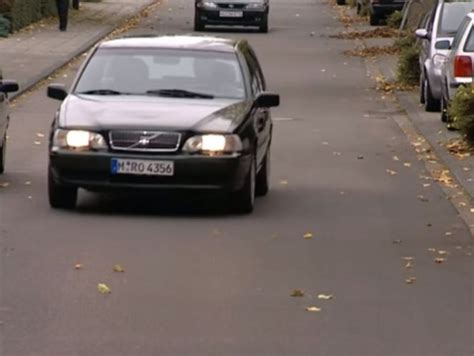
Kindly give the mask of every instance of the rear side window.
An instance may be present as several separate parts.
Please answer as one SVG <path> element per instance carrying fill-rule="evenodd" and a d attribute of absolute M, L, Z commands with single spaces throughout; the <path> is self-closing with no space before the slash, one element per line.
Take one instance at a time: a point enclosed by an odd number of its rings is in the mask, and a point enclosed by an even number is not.
<path fill-rule="evenodd" d="M 474 52 L 474 31 L 472 25 L 469 30 L 470 31 L 467 39 L 465 44 L 464 51 L 467 52 Z"/>
<path fill-rule="evenodd" d="M 470 12 L 474 9 L 474 2 L 457 2 L 453 3 L 444 3 L 441 12 L 441 16 L 438 30 L 439 36 L 445 36 L 454 37 L 464 17 Z"/>
<path fill-rule="evenodd" d="M 470 24 L 470 18 L 466 16 L 462 22 L 456 35 L 453 40 L 452 45 L 452 50 L 456 50 L 467 28 Z"/>

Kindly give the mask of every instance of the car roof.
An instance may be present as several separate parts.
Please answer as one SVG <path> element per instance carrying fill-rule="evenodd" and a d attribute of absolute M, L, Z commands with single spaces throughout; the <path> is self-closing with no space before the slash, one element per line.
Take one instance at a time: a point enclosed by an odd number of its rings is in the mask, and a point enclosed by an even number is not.
<path fill-rule="evenodd" d="M 201 51 L 226 52 L 234 52 L 239 42 L 240 41 L 208 36 L 178 35 L 168 35 L 166 36 L 145 36 L 131 37 L 111 40 L 103 42 L 99 45 L 99 48 L 135 48 L 158 49 L 198 50 Z"/>

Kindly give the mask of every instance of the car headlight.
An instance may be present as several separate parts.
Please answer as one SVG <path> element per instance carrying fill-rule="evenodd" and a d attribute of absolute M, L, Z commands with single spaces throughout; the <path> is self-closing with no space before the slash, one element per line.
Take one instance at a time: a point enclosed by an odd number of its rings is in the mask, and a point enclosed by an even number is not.
<path fill-rule="evenodd" d="M 209 1 L 203 1 L 197 5 L 200 7 L 211 8 L 217 8 L 217 4 L 213 2 Z"/>
<path fill-rule="evenodd" d="M 226 135 L 210 134 L 208 135 L 204 135 L 194 136 L 188 139 L 185 143 L 183 147 L 183 151 L 189 153 L 217 154 L 228 153 L 237 153 L 242 151 L 242 143 L 238 135 Z"/>
<path fill-rule="evenodd" d="M 52 146 L 53 150 L 61 149 L 82 150 L 103 150 L 108 148 L 107 144 L 103 136 L 100 134 L 88 131 L 80 130 L 71 130 L 57 129 L 54 134 L 53 139 Z"/>
<path fill-rule="evenodd" d="M 438 54 L 433 57 L 433 64 L 436 69 L 442 69 L 443 65 L 448 61 L 448 58 L 446 56 Z"/>
<path fill-rule="evenodd" d="M 246 6 L 247 9 L 261 9 L 265 7 L 265 4 L 262 2 L 253 2 L 255 3 L 251 3 Z"/>

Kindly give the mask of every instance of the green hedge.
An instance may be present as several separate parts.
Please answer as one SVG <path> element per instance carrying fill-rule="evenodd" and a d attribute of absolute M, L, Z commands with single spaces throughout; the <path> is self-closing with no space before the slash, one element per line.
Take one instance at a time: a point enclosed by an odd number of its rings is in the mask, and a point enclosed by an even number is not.
<path fill-rule="evenodd" d="M 461 86 L 457 91 L 452 101 L 449 106 L 448 112 L 451 119 L 452 120 L 450 124 L 453 128 L 461 130 L 470 144 L 474 145 L 474 85 L 469 85 L 465 86 Z"/>

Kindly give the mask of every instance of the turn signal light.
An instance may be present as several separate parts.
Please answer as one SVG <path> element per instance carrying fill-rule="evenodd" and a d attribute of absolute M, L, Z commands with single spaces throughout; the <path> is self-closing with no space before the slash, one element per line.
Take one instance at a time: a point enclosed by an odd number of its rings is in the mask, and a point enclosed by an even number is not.
<path fill-rule="evenodd" d="M 472 77 L 473 75 L 473 71 L 472 60 L 470 56 L 456 56 L 454 62 L 454 73 L 455 77 Z"/>

